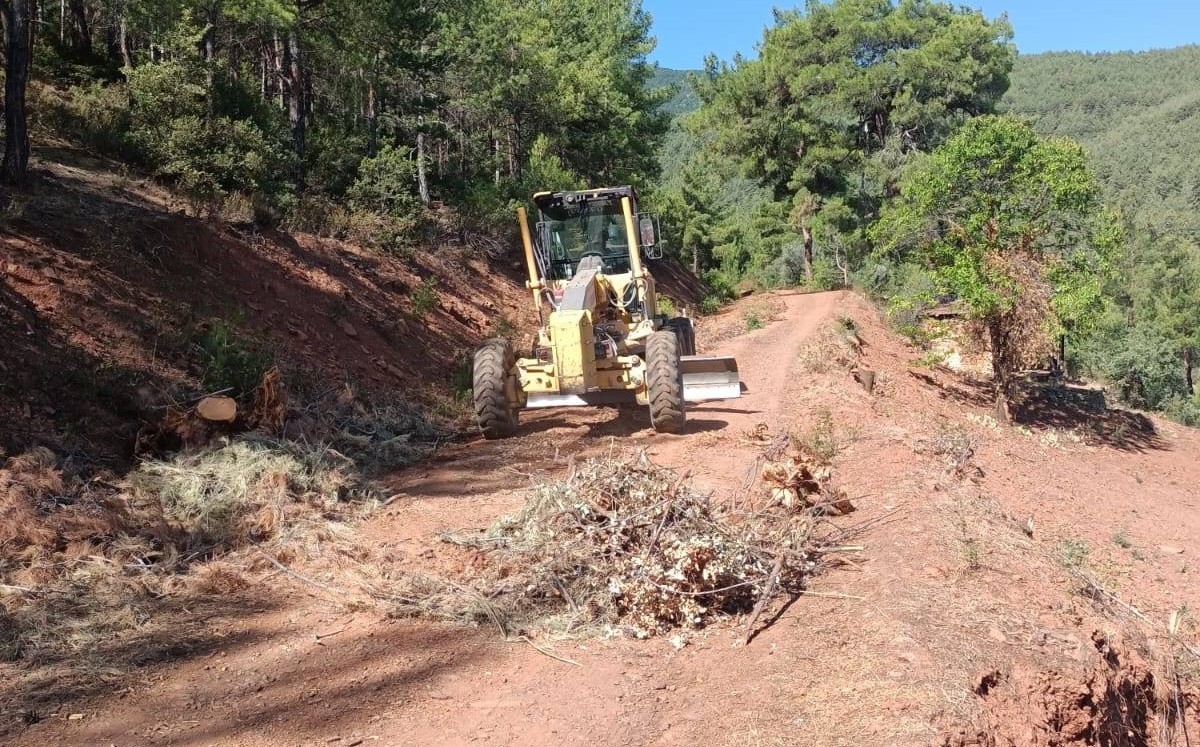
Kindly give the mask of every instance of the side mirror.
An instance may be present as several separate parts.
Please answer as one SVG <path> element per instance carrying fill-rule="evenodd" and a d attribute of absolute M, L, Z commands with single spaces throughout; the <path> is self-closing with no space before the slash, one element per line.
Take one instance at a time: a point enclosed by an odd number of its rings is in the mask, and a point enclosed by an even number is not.
<path fill-rule="evenodd" d="M 640 238 L 642 247 L 647 249 L 655 245 L 657 242 L 655 221 L 653 217 L 648 215 L 644 215 L 640 218 L 639 225 Z"/>

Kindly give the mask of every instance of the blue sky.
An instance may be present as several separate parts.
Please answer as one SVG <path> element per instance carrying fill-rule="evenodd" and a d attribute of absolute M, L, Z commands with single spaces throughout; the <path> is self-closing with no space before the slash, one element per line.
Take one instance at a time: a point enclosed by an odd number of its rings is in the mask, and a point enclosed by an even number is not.
<path fill-rule="evenodd" d="M 1015 32 L 1015 42 L 1022 53 L 1033 53 L 1052 50 L 1117 51 L 1171 47 L 1200 42 L 1200 0 L 1143 0 L 1139 2 L 1102 0 L 965 0 L 965 4 L 982 8 L 990 18 L 1007 11 Z M 666 68 L 700 68 L 705 53 L 712 52 L 727 60 L 737 51 L 751 57 L 764 27 L 771 23 L 773 6 L 793 7 L 787 0 L 643 0 L 644 6 L 653 16 L 658 46 L 651 58 Z"/>

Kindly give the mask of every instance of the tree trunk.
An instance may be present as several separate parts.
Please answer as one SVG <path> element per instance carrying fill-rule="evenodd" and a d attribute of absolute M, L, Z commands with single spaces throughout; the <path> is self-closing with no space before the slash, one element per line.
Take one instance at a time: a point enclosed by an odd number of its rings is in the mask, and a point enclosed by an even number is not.
<path fill-rule="evenodd" d="M 288 102 L 288 116 L 292 135 L 294 152 L 296 156 L 295 178 L 296 186 L 302 190 L 304 186 L 305 176 L 304 162 L 306 151 L 306 132 L 303 69 L 300 45 L 297 28 L 292 28 L 287 34 L 286 51 L 289 58 L 287 67 L 289 95 Z"/>
<path fill-rule="evenodd" d="M 1184 349 L 1184 356 L 1185 378 L 1187 389 L 1189 396 L 1194 396 L 1195 392 L 1193 372 L 1194 363 L 1193 358 L 1193 350 L 1189 347 Z"/>
<path fill-rule="evenodd" d="M 273 33 L 273 52 L 272 59 L 274 67 L 275 80 L 275 84 L 278 94 L 278 104 L 280 109 L 287 109 L 287 99 L 285 65 L 287 54 L 286 48 L 282 44 L 277 31 Z"/>
<path fill-rule="evenodd" d="M 422 204 L 428 206 L 430 202 L 430 195 L 426 171 L 426 158 L 425 133 L 419 129 L 416 138 L 417 151 L 416 156 L 417 164 L 417 173 L 419 193 Z M 423 118 L 419 118 L 418 124 L 420 128 Z"/>
<path fill-rule="evenodd" d="M 835 264 L 842 274 L 842 288 L 849 288 L 850 284 L 848 270 L 848 263 L 842 259 L 841 244 L 838 240 L 834 245 L 834 258 Z"/>
<path fill-rule="evenodd" d="M 700 253 L 700 245 L 697 243 L 692 246 L 691 270 L 693 275 L 699 277 Z"/>
<path fill-rule="evenodd" d="M 216 27 L 218 19 L 218 7 L 214 4 L 207 9 L 206 16 L 206 27 L 204 35 L 202 39 L 202 49 L 204 60 L 209 63 L 213 62 L 215 58 L 216 44 Z"/>
<path fill-rule="evenodd" d="M 803 261 L 805 278 L 807 283 L 811 284 L 813 280 L 813 235 L 810 227 L 805 226 L 802 228 L 803 244 Z"/>
<path fill-rule="evenodd" d="M 1007 337 L 1001 323 L 993 321 L 988 324 L 988 331 L 991 350 L 995 394 L 996 414 L 997 421 L 1008 425 L 1012 421 L 1009 398 L 1011 384 L 1008 360 L 1009 352 Z"/>
<path fill-rule="evenodd" d="M 0 182 L 20 187 L 27 182 L 30 148 L 26 112 L 26 88 L 30 71 L 33 27 L 31 22 L 33 0 L 7 0 L 2 4 L 6 47 L 5 113 L 5 143 L 3 160 L 0 166 Z"/>
<path fill-rule="evenodd" d="M 517 179 L 519 176 L 518 171 L 513 130 L 509 129 L 506 133 L 506 145 L 508 173 L 510 179 Z"/>
<path fill-rule="evenodd" d="M 122 8 L 119 22 L 118 37 L 118 43 L 122 60 L 123 67 L 130 69 L 134 68 L 134 63 L 129 44 L 127 19 L 123 8 Z"/>
<path fill-rule="evenodd" d="M 493 136 L 492 141 L 493 156 L 495 168 L 494 179 L 495 186 L 499 187 L 502 179 L 502 167 L 500 157 L 500 143 L 499 139 Z"/>
<path fill-rule="evenodd" d="M 260 97 L 265 101 L 269 99 L 268 75 L 269 77 L 270 62 L 268 48 L 264 42 L 260 51 Z"/>
<path fill-rule="evenodd" d="M 91 31 L 84 0 L 68 0 L 67 9 L 71 18 L 70 29 L 72 49 L 78 59 L 89 60 L 93 57 L 93 50 L 91 40 Z"/>
<path fill-rule="evenodd" d="M 368 134 L 367 155 L 370 157 L 377 155 L 378 143 L 378 123 L 376 93 L 374 79 L 368 80 L 366 107 L 366 117 L 368 129 Z M 418 140 L 418 146 L 420 146 L 420 140 Z"/>

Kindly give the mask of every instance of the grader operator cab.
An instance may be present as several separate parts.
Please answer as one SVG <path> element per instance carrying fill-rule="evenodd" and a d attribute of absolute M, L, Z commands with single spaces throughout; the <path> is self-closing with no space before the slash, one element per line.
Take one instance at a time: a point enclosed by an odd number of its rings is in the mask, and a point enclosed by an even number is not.
<path fill-rule="evenodd" d="M 527 357 L 517 357 L 508 339 L 488 339 L 474 356 L 473 384 L 476 419 L 485 437 L 493 440 L 514 434 L 520 409 L 634 403 L 649 406 L 652 425 L 659 432 L 678 432 L 685 424 L 685 403 L 738 397 L 742 391 L 736 363 L 731 357 L 697 357 L 693 321 L 685 317 L 668 318 L 658 312 L 654 280 L 644 262 L 662 257 L 655 217 L 638 213 L 637 196 L 632 186 L 581 191 L 540 193 L 533 197 L 539 215 L 533 235 L 523 207 L 517 210 L 532 296 L 542 322 Z"/>

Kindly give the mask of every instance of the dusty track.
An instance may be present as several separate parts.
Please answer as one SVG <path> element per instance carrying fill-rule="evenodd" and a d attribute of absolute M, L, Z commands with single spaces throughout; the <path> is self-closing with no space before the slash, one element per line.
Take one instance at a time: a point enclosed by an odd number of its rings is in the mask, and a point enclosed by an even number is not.
<path fill-rule="evenodd" d="M 972 689 L 981 672 L 1024 666 L 1060 677 L 1068 695 L 1097 657 L 1090 638 L 1095 631 L 1139 633 L 1138 626 L 1099 611 L 1075 595 L 1054 553 L 1063 541 L 1087 541 L 1105 578 L 1157 620 L 1181 604 L 1200 605 L 1187 565 L 1200 534 L 1195 517 L 1198 439 L 1193 431 L 1158 426 L 1152 438 L 1089 446 L 1069 441 L 1063 429 L 1026 433 L 987 424 L 986 406 L 939 377 L 933 385 L 913 375 L 913 352 L 881 329 L 865 304 L 850 295 L 783 295 L 784 318 L 720 346 L 738 357 L 749 392 L 742 400 L 693 408 L 687 434 L 666 437 L 653 434 L 644 413 L 612 410 L 540 412 L 527 417 L 516 440 L 455 446 L 425 465 L 395 477 L 396 502 L 363 526 L 364 535 L 392 564 L 419 569 L 438 554 L 434 531 L 482 526 L 519 505 L 532 476 L 562 472 L 570 458 L 615 449 L 644 448 L 658 461 L 690 472 L 697 483 L 725 495 L 741 486 L 756 453 L 742 435 L 761 421 L 777 432 L 811 424 L 818 410 L 828 410 L 848 445 L 837 464 L 839 480 L 861 505 L 855 521 L 872 521 L 865 565 L 817 578 L 814 590 L 864 598 L 801 597 L 747 648 L 739 625 L 709 630 L 678 650 L 665 640 L 539 641 L 540 647 L 579 664 L 561 662 L 522 642 L 504 643 L 493 630 L 381 619 L 376 611 L 338 612 L 319 590 L 275 576 L 263 584 L 287 589 L 280 605 L 244 611 L 219 622 L 197 654 L 181 663 L 148 668 L 144 681 L 125 692 L 74 702 L 4 745 L 45 745 L 467 745 L 895 745 L 940 744 L 946 731 L 975 724 L 980 708 Z M 881 372 L 880 390 L 871 398 L 840 371 L 819 375 L 801 370 L 797 355 L 823 325 L 842 312 L 854 315 L 864 332 L 866 362 Z M 979 472 L 956 478 L 924 446 L 950 428 L 959 429 L 975 441 Z M 1038 740 L 1039 718 L 1015 707 L 1001 716 L 1030 739 L 997 744 L 1091 744 Z M 1142 499 L 1130 514 L 1129 495 L 1098 487 L 1134 482 Z M 1120 530 L 1145 552 L 1140 558 L 1109 541 Z M 1033 538 L 1021 532 L 1022 521 L 1032 512 L 1039 522 Z"/>

